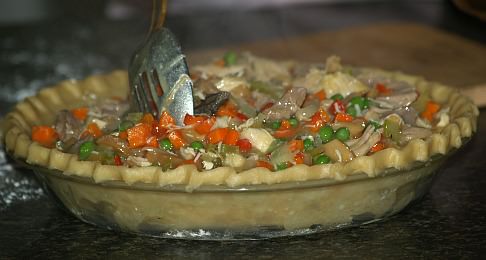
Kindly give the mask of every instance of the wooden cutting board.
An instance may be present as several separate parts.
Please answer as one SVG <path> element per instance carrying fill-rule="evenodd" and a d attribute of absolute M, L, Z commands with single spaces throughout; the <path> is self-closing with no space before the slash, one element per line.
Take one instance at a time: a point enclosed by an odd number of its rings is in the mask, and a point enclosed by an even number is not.
<path fill-rule="evenodd" d="M 260 41 L 234 46 L 228 46 L 224 49 L 202 50 L 188 53 L 188 64 L 195 64 L 209 61 L 226 50 L 247 51 L 267 57 L 281 59 L 293 59 L 312 62 L 322 62 L 330 55 L 334 54 L 340 56 L 344 63 L 359 66 L 376 67 L 389 70 L 396 70 L 412 74 L 424 76 L 428 80 L 436 81 L 459 88 L 480 106 L 486 106 L 486 47 L 479 43 L 427 26 L 409 23 L 387 23 L 348 28 L 343 30 L 321 32 L 297 37 Z"/>

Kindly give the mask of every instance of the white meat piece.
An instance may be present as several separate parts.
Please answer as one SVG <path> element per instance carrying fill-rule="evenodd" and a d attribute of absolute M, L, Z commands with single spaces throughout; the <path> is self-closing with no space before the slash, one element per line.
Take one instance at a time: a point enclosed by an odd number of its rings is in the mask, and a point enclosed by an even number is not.
<path fill-rule="evenodd" d="M 194 66 L 192 69 L 197 72 L 200 72 L 203 79 L 207 79 L 211 76 L 215 76 L 221 78 L 228 76 L 242 76 L 244 73 L 244 66 L 236 65 L 225 67 L 218 66 L 213 64 L 208 64 L 210 65 L 204 65 Z"/>
<path fill-rule="evenodd" d="M 354 77 L 348 74 L 339 71 L 335 73 L 329 74 L 322 70 L 315 69 L 311 69 L 304 79 L 296 80 L 294 83 L 295 86 L 301 86 L 306 88 L 310 90 L 310 92 L 317 92 L 321 90 L 325 91 L 327 98 L 339 93 L 343 95 L 343 96 L 347 96 L 352 93 L 357 93 L 366 92 L 370 89 L 364 84 L 358 80 Z"/>
<path fill-rule="evenodd" d="M 222 79 L 215 84 L 216 88 L 221 91 L 225 91 L 230 92 L 235 88 L 240 86 L 244 86 L 248 85 L 246 81 L 244 79 L 236 77 L 223 77 Z"/>
<path fill-rule="evenodd" d="M 413 102 L 417 99 L 418 95 L 416 89 L 409 84 L 405 82 L 392 82 L 386 85 L 391 91 L 390 95 L 384 96 L 379 96 L 373 101 L 381 107 L 393 109 L 410 105 Z"/>
<path fill-rule="evenodd" d="M 303 103 L 306 97 L 307 91 L 305 88 L 300 87 L 296 87 L 291 89 L 278 101 L 271 107 L 261 112 L 263 116 L 264 115 L 266 119 L 273 120 L 289 118 L 293 115 L 299 110 Z"/>
<path fill-rule="evenodd" d="M 229 153 L 228 155 L 227 153 L 224 161 L 224 165 L 235 168 L 243 167 L 243 164 L 244 166 L 246 160 L 242 155 L 234 153 Z"/>
<path fill-rule="evenodd" d="M 436 126 L 439 127 L 444 127 L 449 124 L 450 120 L 450 118 L 448 114 L 449 112 L 449 108 L 446 108 L 442 109 L 436 113 L 435 118 L 438 118 L 439 120 L 439 121 Z"/>
<path fill-rule="evenodd" d="M 241 133 L 241 138 L 245 140 L 245 138 L 249 140 L 253 147 L 264 153 L 266 153 L 275 139 L 274 138 L 269 132 L 264 129 L 254 128 L 245 128 Z"/>

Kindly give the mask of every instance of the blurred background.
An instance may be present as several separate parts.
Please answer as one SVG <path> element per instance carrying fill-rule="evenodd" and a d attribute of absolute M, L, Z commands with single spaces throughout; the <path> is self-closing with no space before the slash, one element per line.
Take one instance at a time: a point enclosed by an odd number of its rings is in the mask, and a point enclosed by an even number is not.
<path fill-rule="evenodd" d="M 0 0 L 0 89 L 4 89 L 0 95 L 7 105 L 1 107 L 0 112 L 5 112 L 9 105 L 33 93 L 39 88 L 67 78 L 81 78 L 94 73 L 107 72 L 113 69 L 126 68 L 131 54 L 147 33 L 150 20 L 152 0 L 86 0 L 82 1 L 66 0 Z M 323 31 L 337 31 L 341 29 L 383 23 L 411 22 L 429 26 L 459 35 L 482 44 L 486 42 L 486 27 L 482 16 L 486 9 L 484 0 L 280 0 L 174 0 L 169 2 L 166 25 L 176 34 L 185 52 L 225 47 L 269 39 L 285 40 L 294 36 L 305 35 Z"/>
<path fill-rule="evenodd" d="M 473 20 L 485 20 L 486 0 L 263 0 L 249 0 L 245 1 L 231 0 L 174 0 L 169 2 L 168 24 L 177 34 L 186 35 L 188 47 L 199 47 L 216 44 L 223 44 L 244 38 L 251 39 L 255 37 L 268 37 L 306 32 L 380 21 L 416 21 L 431 24 L 464 34 L 480 41 L 484 40 L 484 33 L 474 33 L 466 28 L 456 28 L 471 26 L 467 24 L 456 24 L 458 12 L 471 15 Z M 0 26 L 18 25 L 49 22 L 64 23 L 68 20 L 94 24 L 100 19 L 112 21 L 133 21 L 137 23 L 148 23 L 152 1 L 148 0 L 88 0 L 82 1 L 66 0 L 0 0 Z M 194 32 L 200 32 L 195 40 L 189 37 Z M 127 29 L 120 26 L 119 30 Z M 373 15 L 368 15 L 371 10 Z"/>

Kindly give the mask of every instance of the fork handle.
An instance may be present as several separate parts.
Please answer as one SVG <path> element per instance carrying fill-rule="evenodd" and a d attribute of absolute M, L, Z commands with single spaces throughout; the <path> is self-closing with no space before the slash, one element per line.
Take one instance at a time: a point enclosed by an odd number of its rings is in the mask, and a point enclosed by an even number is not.
<path fill-rule="evenodd" d="M 151 20 L 151 24 L 149 32 L 149 35 L 153 33 L 153 32 L 162 28 L 164 23 L 167 11 L 167 0 L 153 0 L 152 16 Z"/>

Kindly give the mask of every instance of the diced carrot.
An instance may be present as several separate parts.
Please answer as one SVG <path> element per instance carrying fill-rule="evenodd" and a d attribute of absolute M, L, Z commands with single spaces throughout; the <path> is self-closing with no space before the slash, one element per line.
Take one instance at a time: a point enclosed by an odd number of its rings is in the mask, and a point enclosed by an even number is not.
<path fill-rule="evenodd" d="M 194 129 L 197 133 L 205 135 L 208 134 L 216 121 L 216 117 L 212 116 L 203 121 L 195 126 Z"/>
<path fill-rule="evenodd" d="M 247 139 L 242 139 L 238 140 L 236 145 L 239 146 L 239 151 L 243 153 L 245 153 L 251 151 L 252 147 L 252 146 L 251 142 Z"/>
<path fill-rule="evenodd" d="M 353 121 L 353 117 L 351 115 L 344 113 L 338 113 L 337 115 L 336 113 L 335 120 L 337 122 L 349 122 Z"/>
<path fill-rule="evenodd" d="M 295 164 L 303 164 L 304 162 L 304 154 L 300 152 L 296 154 L 295 153 L 294 160 Z"/>
<path fill-rule="evenodd" d="M 279 130 L 286 130 L 291 128 L 291 124 L 290 124 L 289 120 L 282 120 L 281 123 Z"/>
<path fill-rule="evenodd" d="M 321 127 L 326 123 L 330 121 L 330 117 L 329 116 L 325 110 L 321 108 L 311 117 L 311 120 L 309 124 L 310 130 L 313 132 L 318 132 Z"/>
<path fill-rule="evenodd" d="M 183 137 L 183 135 L 181 131 L 180 130 L 176 130 L 169 133 L 168 138 L 174 147 L 175 149 L 179 149 L 185 145 L 186 145 L 186 143 Z"/>
<path fill-rule="evenodd" d="M 42 126 L 35 126 L 32 128 L 32 132 L 31 137 L 33 141 L 37 142 L 42 145 L 50 148 L 53 147 L 58 138 L 58 135 L 54 128 L 53 128 L 49 126 L 45 126 L 41 125 Z"/>
<path fill-rule="evenodd" d="M 297 130 L 295 129 L 289 129 L 285 130 L 278 130 L 273 133 L 274 137 L 279 138 L 288 138 L 292 137 L 297 134 Z"/>
<path fill-rule="evenodd" d="M 429 113 L 425 111 L 421 113 L 421 117 L 429 121 L 429 122 L 433 120 L 433 114 L 431 113 Z"/>
<path fill-rule="evenodd" d="M 392 92 L 390 88 L 386 87 L 385 85 L 381 83 L 377 83 L 375 87 L 378 93 L 385 95 L 389 95 Z"/>
<path fill-rule="evenodd" d="M 377 143 L 371 147 L 370 152 L 373 153 L 383 150 L 385 147 L 384 143 L 383 142 L 379 142 Z"/>
<path fill-rule="evenodd" d="M 321 108 L 318 112 L 320 113 L 321 118 L 325 123 L 330 121 L 330 118 L 328 114 L 325 110 Z"/>
<path fill-rule="evenodd" d="M 220 106 L 217 112 L 216 113 L 217 116 L 227 116 L 235 118 L 238 117 L 238 112 L 236 107 L 230 102 L 226 102 L 224 105 Z"/>
<path fill-rule="evenodd" d="M 218 128 L 209 132 L 206 137 L 207 142 L 211 144 L 216 144 L 220 142 L 223 142 L 229 130 L 228 128 Z"/>
<path fill-rule="evenodd" d="M 159 127 L 163 128 L 167 128 L 171 126 L 175 125 L 175 121 L 173 117 L 166 111 L 163 111 L 161 115 L 159 121 Z"/>
<path fill-rule="evenodd" d="M 143 123 L 151 125 L 155 119 L 154 119 L 153 115 L 149 113 L 145 113 L 145 115 L 144 113 L 140 122 Z"/>
<path fill-rule="evenodd" d="M 247 120 L 249 118 L 244 114 L 239 112 L 237 108 L 234 104 L 230 102 L 226 102 L 224 105 L 220 106 L 217 112 L 216 113 L 217 116 L 228 116 L 233 118 L 237 118 L 243 121 Z"/>
<path fill-rule="evenodd" d="M 317 92 L 314 94 L 316 98 L 317 98 L 321 101 L 325 99 L 326 99 L 326 94 L 324 90 L 320 90 L 322 91 Z"/>
<path fill-rule="evenodd" d="M 321 127 L 325 124 L 319 117 L 313 116 L 312 115 L 309 125 L 311 131 L 314 132 L 318 132 Z"/>
<path fill-rule="evenodd" d="M 77 119 L 81 121 L 84 121 L 87 117 L 89 110 L 87 107 L 80 107 L 71 110 L 72 115 Z"/>
<path fill-rule="evenodd" d="M 160 138 L 165 137 L 167 133 L 168 128 L 164 128 L 159 126 L 159 122 L 156 120 L 154 120 L 151 125 L 152 125 L 152 135 L 156 136 Z"/>
<path fill-rule="evenodd" d="M 97 138 L 103 135 L 102 131 L 100 129 L 96 123 L 89 123 L 86 130 L 88 134 L 92 135 L 95 138 Z"/>
<path fill-rule="evenodd" d="M 119 131 L 118 137 L 125 140 L 128 138 L 127 131 L 121 131 L 120 133 Z"/>
<path fill-rule="evenodd" d="M 184 118 L 184 124 L 187 125 L 191 125 L 195 124 L 200 123 L 206 119 L 208 117 L 202 116 L 196 116 L 188 114 L 186 114 Z"/>
<path fill-rule="evenodd" d="M 130 148 L 137 148 L 145 146 L 147 143 L 147 139 L 151 136 L 152 130 L 152 129 L 151 125 L 146 124 L 142 123 L 140 123 L 128 129 L 127 130 L 127 138 L 129 145 Z"/>
<path fill-rule="evenodd" d="M 289 148 L 291 152 L 298 151 L 302 151 L 304 148 L 303 140 L 293 140 L 289 142 Z"/>
<path fill-rule="evenodd" d="M 240 135 L 238 131 L 233 129 L 229 129 L 224 139 L 223 143 L 229 145 L 236 145 L 238 141 Z"/>
<path fill-rule="evenodd" d="M 440 105 L 437 103 L 432 101 L 428 101 L 426 105 L 425 110 L 421 113 L 421 117 L 422 117 L 428 120 L 428 121 L 432 121 L 434 116 L 440 109 Z"/>
<path fill-rule="evenodd" d="M 256 167 L 261 167 L 269 169 L 271 171 L 273 171 L 273 165 L 266 161 L 258 160 L 256 163 Z"/>
<path fill-rule="evenodd" d="M 194 160 L 190 159 L 186 160 L 183 160 L 182 164 L 188 165 L 193 164 L 194 164 Z"/>
<path fill-rule="evenodd" d="M 154 147 L 155 148 L 159 147 L 159 143 L 158 142 L 157 137 L 152 135 L 153 136 L 149 136 L 146 141 L 146 146 L 150 147 Z"/>
<path fill-rule="evenodd" d="M 329 112 L 335 115 L 335 114 L 340 113 L 342 113 L 347 110 L 346 109 L 344 104 L 342 100 L 335 100 L 329 107 Z"/>

